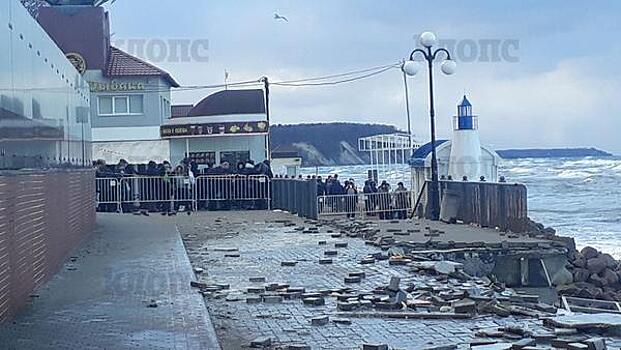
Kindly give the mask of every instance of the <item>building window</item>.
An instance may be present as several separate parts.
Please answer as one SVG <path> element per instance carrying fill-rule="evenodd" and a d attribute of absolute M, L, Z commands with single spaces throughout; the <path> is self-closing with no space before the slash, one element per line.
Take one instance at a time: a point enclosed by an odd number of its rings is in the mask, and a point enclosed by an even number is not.
<path fill-rule="evenodd" d="M 248 151 L 225 151 L 220 153 L 220 159 L 221 163 L 226 162 L 227 162 L 233 167 L 234 167 L 240 162 L 244 162 L 244 163 L 250 160 L 250 152 Z"/>
<path fill-rule="evenodd" d="M 100 96 L 98 99 L 98 114 L 101 116 L 136 115 L 140 115 L 144 114 L 144 100 L 143 95 L 131 95 L 127 96 Z"/>

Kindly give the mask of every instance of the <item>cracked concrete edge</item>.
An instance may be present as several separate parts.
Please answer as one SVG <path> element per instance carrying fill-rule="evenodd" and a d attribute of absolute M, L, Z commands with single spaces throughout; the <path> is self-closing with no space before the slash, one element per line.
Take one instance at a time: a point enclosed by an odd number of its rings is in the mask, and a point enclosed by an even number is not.
<path fill-rule="evenodd" d="M 207 306 L 205 299 L 201 296 L 197 299 L 200 299 L 200 305 L 205 309 L 204 323 L 207 330 L 209 339 L 205 339 L 205 343 L 207 344 L 209 350 L 221 350 L 222 348 L 219 342 L 212 319 L 211 315 Z M 182 248 L 184 252 L 183 256 L 187 266 L 189 266 L 190 270 L 188 275 L 196 277 L 190 260 L 179 229 L 178 225 L 175 225 L 176 237 L 176 244 Z M 187 281 L 188 286 L 191 281 Z"/>

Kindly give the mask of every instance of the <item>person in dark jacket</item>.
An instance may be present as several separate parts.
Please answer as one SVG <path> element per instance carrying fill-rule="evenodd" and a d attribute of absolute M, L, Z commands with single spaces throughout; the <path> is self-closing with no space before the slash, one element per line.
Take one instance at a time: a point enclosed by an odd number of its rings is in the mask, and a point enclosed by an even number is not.
<path fill-rule="evenodd" d="M 358 196 L 357 197 L 358 192 L 353 181 L 347 181 L 344 190 L 346 195 L 345 200 L 345 210 L 348 218 L 355 218 Z"/>
<path fill-rule="evenodd" d="M 410 198 L 408 190 L 404 186 L 403 182 L 399 182 L 396 190 L 395 191 L 395 206 L 397 217 L 397 219 L 401 220 L 405 220 L 407 217 L 407 210 L 410 206 Z"/>
<path fill-rule="evenodd" d="M 391 202 L 390 185 L 384 180 L 378 189 L 379 212 L 380 220 L 388 220 L 392 219 Z"/>
<path fill-rule="evenodd" d="M 326 186 L 324 182 L 323 181 L 321 176 L 318 176 L 317 179 L 317 195 L 320 196 L 324 196 L 326 193 Z"/>
<path fill-rule="evenodd" d="M 363 192 L 365 195 L 365 200 L 366 214 L 369 216 L 376 216 L 376 211 L 377 199 L 375 194 L 377 193 L 377 189 L 373 180 L 366 180 L 363 188 Z"/>

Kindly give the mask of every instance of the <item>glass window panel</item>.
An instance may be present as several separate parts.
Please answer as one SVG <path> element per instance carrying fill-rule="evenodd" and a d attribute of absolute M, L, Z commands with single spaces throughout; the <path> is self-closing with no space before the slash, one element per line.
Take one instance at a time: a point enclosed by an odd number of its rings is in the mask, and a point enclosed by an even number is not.
<path fill-rule="evenodd" d="M 127 114 L 128 112 L 128 98 L 126 97 L 115 97 L 114 100 L 114 114 Z"/>
<path fill-rule="evenodd" d="M 131 96 L 130 97 L 130 113 L 135 114 L 143 114 L 144 110 L 143 95 L 133 95 Z"/>
<path fill-rule="evenodd" d="M 108 115 L 113 114 L 113 98 L 109 96 L 100 96 L 99 99 L 99 114 L 102 115 Z"/>
<path fill-rule="evenodd" d="M 227 162 L 232 166 L 230 167 L 234 167 L 240 162 L 246 162 L 250 160 L 250 152 L 248 151 L 225 151 L 220 153 L 221 164 L 223 162 Z"/>

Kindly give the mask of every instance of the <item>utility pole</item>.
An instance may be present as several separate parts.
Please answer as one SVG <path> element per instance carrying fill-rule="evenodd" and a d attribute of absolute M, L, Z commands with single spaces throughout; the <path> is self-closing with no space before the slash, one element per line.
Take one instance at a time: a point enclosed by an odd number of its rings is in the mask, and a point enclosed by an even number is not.
<path fill-rule="evenodd" d="M 265 102 L 265 108 L 268 127 L 266 138 L 266 159 L 271 162 L 271 140 L 270 133 L 271 129 L 270 116 L 270 98 L 269 81 L 268 77 L 264 76 L 262 80 L 264 84 Z"/>

